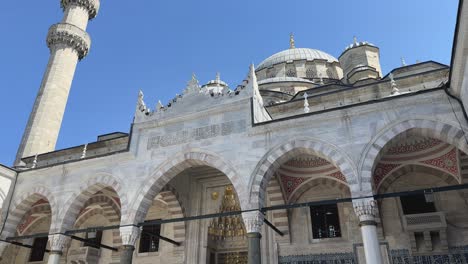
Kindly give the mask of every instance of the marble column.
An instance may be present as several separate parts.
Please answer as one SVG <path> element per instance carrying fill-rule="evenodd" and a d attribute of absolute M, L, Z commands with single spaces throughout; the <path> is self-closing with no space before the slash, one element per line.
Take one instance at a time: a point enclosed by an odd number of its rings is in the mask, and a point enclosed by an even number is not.
<path fill-rule="evenodd" d="M 248 241 L 248 264 L 261 264 L 261 249 L 260 245 L 261 235 L 261 229 L 263 224 L 264 216 L 260 211 L 252 211 L 243 213 L 242 214 L 246 229 Z"/>
<path fill-rule="evenodd" d="M 364 248 L 366 263 L 371 264 L 383 264 L 383 260 L 380 247 L 377 231 L 377 224 L 376 219 L 378 210 L 376 201 L 372 199 L 364 199 L 360 200 L 357 200 L 353 202 L 355 212 L 359 219 L 359 224 L 361 229 L 362 237 Z"/>
<path fill-rule="evenodd" d="M 135 226 L 122 226 L 124 227 L 120 227 L 120 234 L 122 241 L 122 245 L 119 249 L 120 253 L 120 263 L 123 264 L 130 264 L 132 263 L 133 255 L 137 239 L 138 239 L 140 234 L 141 230 L 139 227 Z"/>
<path fill-rule="evenodd" d="M 1 262 L 3 258 L 3 254 L 4 254 L 6 249 L 8 245 L 8 243 L 4 242 L 0 242 L 0 260 Z"/>
<path fill-rule="evenodd" d="M 60 259 L 64 250 L 68 247 L 70 241 L 70 237 L 60 234 L 56 234 L 52 235 L 48 235 L 48 239 L 50 247 L 50 251 L 48 260 L 47 264 L 58 264 L 60 263 Z"/>

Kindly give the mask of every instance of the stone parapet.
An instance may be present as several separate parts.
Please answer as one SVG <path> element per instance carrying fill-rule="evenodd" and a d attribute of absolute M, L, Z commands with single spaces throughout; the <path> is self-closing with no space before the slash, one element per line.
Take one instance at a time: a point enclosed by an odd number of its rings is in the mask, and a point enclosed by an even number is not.
<path fill-rule="evenodd" d="M 90 20 L 96 17 L 98 13 L 100 5 L 100 1 L 98 0 L 61 0 L 61 6 L 64 11 L 69 5 L 74 5 L 79 6 L 87 10 L 89 15 L 89 20 Z"/>
<path fill-rule="evenodd" d="M 66 46 L 74 49 L 77 53 L 80 60 L 84 58 L 88 54 L 91 44 L 91 40 L 88 33 L 77 27 L 73 25 L 69 24 L 60 23 L 51 26 L 48 33 L 47 40 L 47 44 L 50 49 L 57 45 L 66 45 Z"/>

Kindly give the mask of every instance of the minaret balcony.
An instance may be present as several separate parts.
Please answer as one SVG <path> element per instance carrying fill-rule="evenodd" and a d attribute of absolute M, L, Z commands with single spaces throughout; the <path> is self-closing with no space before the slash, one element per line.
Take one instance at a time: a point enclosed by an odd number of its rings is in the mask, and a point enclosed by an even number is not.
<path fill-rule="evenodd" d="M 73 48 L 77 53 L 80 60 L 84 58 L 88 54 L 91 44 L 91 40 L 89 34 L 85 31 L 71 24 L 60 23 L 51 26 L 48 33 L 47 39 L 47 43 L 48 47 L 52 49 L 54 47 L 60 45 L 64 45 L 68 47 Z"/>
<path fill-rule="evenodd" d="M 100 6 L 100 1 L 98 0 L 61 0 L 61 6 L 64 10 L 71 4 L 79 6 L 84 8 L 88 11 L 90 20 L 96 17 Z"/>

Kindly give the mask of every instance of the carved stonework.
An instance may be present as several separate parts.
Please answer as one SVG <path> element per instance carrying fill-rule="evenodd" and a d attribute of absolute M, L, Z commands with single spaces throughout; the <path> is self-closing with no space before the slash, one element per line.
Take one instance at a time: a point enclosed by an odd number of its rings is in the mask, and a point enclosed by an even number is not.
<path fill-rule="evenodd" d="M 87 10 L 89 15 L 89 20 L 95 18 L 99 10 L 100 5 L 100 1 L 98 0 L 61 0 L 61 6 L 64 11 L 69 5 L 74 5 L 79 6 Z"/>
<path fill-rule="evenodd" d="M 122 226 L 124 227 L 120 227 L 120 234 L 122 242 L 122 245 L 128 245 L 135 246 L 136 242 L 139 237 L 141 231 L 139 227 L 133 226 Z"/>
<path fill-rule="evenodd" d="M 163 147 L 186 143 L 193 141 L 195 141 L 238 133 L 244 132 L 246 129 L 246 120 L 236 120 L 218 124 L 214 124 L 207 126 L 174 132 L 163 135 L 151 137 L 148 139 L 147 148 L 148 150 Z"/>
<path fill-rule="evenodd" d="M 361 224 L 375 224 L 376 218 L 378 214 L 378 208 L 377 203 L 375 200 L 369 199 L 361 199 L 363 200 L 358 200 L 353 202 L 355 212 L 358 217 Z"/>
<path fill-rule="evenodd" d="M 321 263 L 326 264 L 339 263 L 356 264 L 356 255 L 351 252 L 347 253 L 347 252 L 339 252 L 335 253 L 331 253 L 311 254 L 302 254 L 286 256 L 279 256 L 279 261 L 277 262 L 281 264 L 304 263 Z"/>
<path fill-rule="evenodd" d="M 192 78 L 187 84 L 186 88 L 183 93 L 185 95 L 193 93 L 199 93 L 200 91 L 200 87 L 199 82 L 197 79 L 195 74 L 192 74 Z"/>
<path fill-rule="evenodd" d="M 249 233 L 261 233 L 261 230 L 264 219 L 264 215 L 259 211 L 249 211 L 251 212 L 246 212 L 242 213 L 242 216 L 245 224 L 246 232 Z"/>
<path fill-rule="evenodd" d="M 56 234 L 54 235 L 49 235 L 48 238 L 50 246 L 51 251 L 59 252 L 63 252 L 64 249 L 67 248 L 68 244 L 70 240 L 70 237 L 60 234 Z"/>
<path fill-rule="evenodd" d="M 90 47 L 91 41 L 88 33 L 77 27 L 73 25 L 69 24 L 59 24 L 52 25 L 49 30 L 47 38 L 47 44 L 50 49 L 56 46 L 60 45 L 64 45 L 68 47 L 73 48 L 77 53 L 80 60 L 84 58 L 88 54 Z"/>

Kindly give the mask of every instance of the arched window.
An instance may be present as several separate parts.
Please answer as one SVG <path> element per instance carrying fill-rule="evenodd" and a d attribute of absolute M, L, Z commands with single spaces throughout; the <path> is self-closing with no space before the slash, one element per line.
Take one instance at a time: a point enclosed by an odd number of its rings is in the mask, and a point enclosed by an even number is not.
<path fill-rule="evenodd" d="M 269 78 L 274 78 L 276 74 L 274 68 L 271 68 L 267 69 L 266 73 L 266 77 Z"/>
<path fill-rule="evenodd" d="M 317 74 L 315 69 L 311 68 L 307 68 L 306 72 L 306 76 L 308 79 L 312 79 L 317 77 Z"/>
<path fill-rule="evenodd" d="M 331 68 L 327 68 L 327 75 L 329 79 L 338 79 L 337 75 L 333 69 Z"/>
<path fill-rule="evenodd" d="M 292 68 L 287 69 L 286 74 L 287 77 L 295 77 L 297 76 L 295 68 L 294 68 L 290 67 Z"/>

